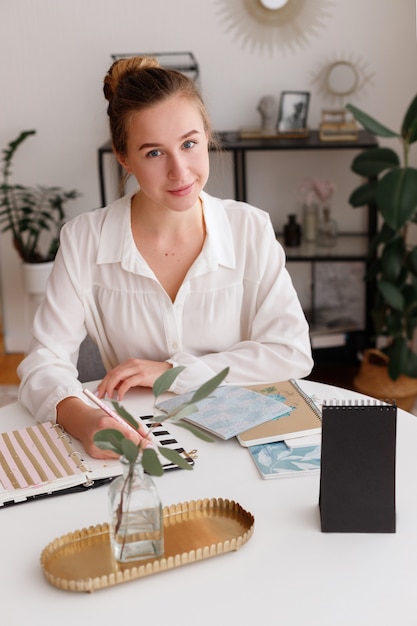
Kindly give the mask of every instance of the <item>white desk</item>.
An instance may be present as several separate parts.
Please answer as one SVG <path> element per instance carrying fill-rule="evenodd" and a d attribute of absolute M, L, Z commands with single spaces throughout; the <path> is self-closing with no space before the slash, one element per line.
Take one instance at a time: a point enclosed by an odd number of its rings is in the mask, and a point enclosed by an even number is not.
<path fill-rule="evenodd" d="M 397 532 L 393 534 L 327 534 L 320 531 L 318 503 L 319 476 L 288 479 L 262 480 L 246 450 L 236 440 L 204 444 L 182 429 L 169 426 L 186 446 L 200 450 L 193 472 L 175 471 L 155 479 L 165 505 L 207 497 L 223 497 L 237 501 L 255 516 L 255 530 L 251 539 L 238 551 L 89 594 L 61 591 L 44 580 L 39 560 L 42 549 L 53 539 L 68 532 L 107 521 L 107 487 L 0 509 L 1 547 L 0 587 L 1 591 L 0 615 L 3 626 L 71 626 L 96 624 L 113 626 L 133 620 L 142 626 L 152 616 L 154 624 L 186 625 L 233 624 L 340 626 L 390 626 L 401 623 L 410 626 L 417 624 L 417 513 L 416 462 L 417 418 L 399 409 L 397 451 Z M 3 431 L 27 425 L 29 416 L 18 404 L 0 409 L 0 427 Z M 358 394 L 321 384 L 301 381 L 305 390 L 324 399 L 364 397 Z M 127 406 L 143 414 L 149 406 L 150 392 L 138 391 L 131 394 Z"/>

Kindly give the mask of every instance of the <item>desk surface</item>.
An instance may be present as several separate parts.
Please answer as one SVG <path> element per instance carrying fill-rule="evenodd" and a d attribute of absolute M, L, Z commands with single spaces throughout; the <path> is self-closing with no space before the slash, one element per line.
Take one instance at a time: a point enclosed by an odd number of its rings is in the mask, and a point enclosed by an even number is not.
<path fill-rule="evenodd" d="M 222 497 L 237 501 L 255 516 L 255 530 L 251 539 L 238 551 L 89 594 L 62 591 L 49 585 L 43 577 L 39 559 L 42 549 L 57 536 L 107 520 L 107 487 L 17 505 L 0 510 L 0 520 L 2 532 L 0 582 L 2 623 L 8 626 L 70 625 L 99 623 L 105 626 L 136 618 L 139 624 L 154 617 L 154 624 L 166 623 L 173 626 L 188 624 L 281 624 L 324 626 L 390 626 L 395 623 L 414 624 L 417 620 L 417 493 L 414 482 L 417 418 L 399 409 L 397 449 L 397 532 L 393 534 L 327 534 L 321 532 L 318 506 L 319 476 L 261 480 L 248 451 L 235 440 L 204 443 L 179 427 L 169 426 L 186 447 L 197 448 L 199 453 L 194 470 L 190 472 L 174 471 L 155 479 L 164 505 L 208 497 Z M 21 406 L 14 404 L 0 410 L 0 427 L 3 431 L 27 425 L 31 419 Z M 304 389 L 322 399 L 361 398 L 360 394 L 308 381 L 300 381 Z M 126 403 L 128 409 L 143 413 L 149 408 L 150 392 L 139 390 L 132 393 Z"/>

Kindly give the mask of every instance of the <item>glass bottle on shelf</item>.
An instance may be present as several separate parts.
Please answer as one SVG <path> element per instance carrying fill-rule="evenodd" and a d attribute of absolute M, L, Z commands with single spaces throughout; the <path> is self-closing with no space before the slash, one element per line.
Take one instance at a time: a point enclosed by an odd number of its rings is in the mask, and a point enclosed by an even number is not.
<path fill-rule="evenodd" d="M 303 239 L 308 242 L 314 242 L 317 236 L 318 218 L 318 208 L 317 204 L 306 205 L 307 204 L 303 206 Z"/>
<path fill-rule="evenodd" d="M 288 221 L 284 227 L 284 245 L 288 247 L 296 247 L 300 245 L 301 241 L 301 228 L 300 224 L 298 224 L 296 215 L 291 213 L 288 217 Z"/>
<path fill-rule="evenodd" d="M 110 485 L 108 494 L 110 514 L 110 535 L 112 551 L 116 560 L 120 562 L 128 562 L 143 559 L 155 558 L 163 554 L 164 550 L 163 519 L 161 500 L 152 479 L 144 473 L 143 467 L 139 456 L 137 462 L 133 464 L 129 463 L 124 457 L 120 458 L 123 468 L 123 475 L 115 479 Z"/>
<path fill-rule="evenodd" d="M 337 224 L 335 220 L 331 218 L 331 212 L 328 206 L 323 207 L 322 216 L 319 221 L 317 239 L 317 244 L 324 247 L 330 247 L 335 245 L 337 240 L 338 228 Z"/>

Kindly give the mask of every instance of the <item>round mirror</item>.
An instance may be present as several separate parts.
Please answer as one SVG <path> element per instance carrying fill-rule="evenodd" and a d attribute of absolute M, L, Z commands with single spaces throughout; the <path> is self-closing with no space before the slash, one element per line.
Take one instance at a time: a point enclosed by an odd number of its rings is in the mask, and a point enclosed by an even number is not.
<path fill-rule="evenodd" d="M 358 72 L 354 65 L 347 61 L 338 61 L 329 66 L 325 78 L 325 82 L 329 93 L 336 96 L 346 96 L 355 92 L 358 86 L 359 80 Z"/>
<path fill-rule="evenodd" d="M 267 9 L 272 10 L 276 10 L 280 9 L 287 4 L 288 0 L 259 0 L 260 4 Z"/>

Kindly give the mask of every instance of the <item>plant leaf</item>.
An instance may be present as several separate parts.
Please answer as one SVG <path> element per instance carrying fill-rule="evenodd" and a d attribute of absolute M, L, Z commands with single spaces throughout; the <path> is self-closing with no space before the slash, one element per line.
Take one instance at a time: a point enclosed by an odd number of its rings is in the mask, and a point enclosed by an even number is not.
<path fill-rule="evenodd" d="M 208 442 L 213 442 L 214 438 L 212 437 L 206 432 L 194 425 L 184 421 L 181 420 L 177 422 L 177 425 L 189 431 L 202 440 Z"/>
<path fill-rule="evenodd" d="M 137 459 L 139 452 L 139 447 L 132 441 L 124 437 L 121 443 L 123 456 L 131 463 L 135 463 Z"/>
<path fill-rule="evenodd" d="M 386 352 L 389 358 L 388 369 L 389 375 L 393 380 L 397 380 L 401 373 L 404 369 L 407 361 L 408 351 L 406 340 L 402 337 L 397 337 L 387 349 Z"/>
<path fill-rule="evenodd" d="M 400 165 L 400 161 L 396 152 L 390 148 L 376 147 L 365 151 L 356 156 L 352 162 L 351 169 L 355 173 L 368 178 L 377 176 L 385 170 L 387 169 L 391 169 Z"/>
<path fill-rule="evenodd" d="M 219 373 L 198 388 L 193 395 L 189 403 L 196 403 L 210 395 L 223 381 L 226 377 L 229 372 L 229 367 L 224 369 Z"/>
<path fill-rule="evenodd" d="M 389 283 L 381 280 L 377 282 L 377 287 L 380 292 L 388 304 L 393 308 L 401 312 L 404 308 L 404 299 L 402 294 L 396 286 Z"/>
<path fill-rule="evenodd" d="M 364 126 L 364 128 L 375 135 L 385 137 L 401 137 L 401 135 L 392 131 L 377 121 L 372 117 L 363 111 L 351 104 L 347 104 L 346 109 L 352 113 L 356 120 Z"/>
<path fill-rule="evenodd" d="M 151 475 L 155 476 L 159 476 L 163 475 L 164 471 L 163 467 L 160 461 L 156 452 L 152 447 L 148 447 L 143 450 L 142 455 L 142 464 L 145 472 Z"/>
<path fill-rule="evenodd" d="M 113 406 L 116 412 L 125 420 L 137 430 L 139 429 L 139 425 L 138 423 L 128 411 L 121 405 L 117 402 L 112 400 L 111 403 Z"/>
<path fill-rule="evenodd" d="M 417 247 L 414 247 L 410 252 L 408 255 L 407 260 L 408 266 L 411 272 L 416 276 L 417 276 Z"/>
<path fill-rule="evenodd" d="M 398 237 L 385 245 L 381 257 L 382 279 L 386 281 L 395 283 L 398 279 L 401 273 L 403 266 L 403 261 L 405 257 L 405 245 L 403 237 Z"/>
<path fill-rule="evenodd" d="M 175 380 L 178 376 L 185 368 L 184 366 L 176 366 L 178 367 L 171 368 L 165 372 L 159 377 L 155 381 L 152 389 L 154 397 L 156 398 L 163 393 L 169 389 Z"/>
<path fill-rule="evenodd" d="M 410 144 L 417 140 L 417 94 L 410 104 L 405 114 L 402 125 L 401 133 L 405 140 Z"/>
<path fill-rule="evenodd" d="M 104 450 L 110 450 L 114 452 L 119 455 L 123 455 L 122 442 L 124 438 L 123 434 L 119 431 L 114 429 L 104 429 L 95 433 L 93 439 L 94 442 L 97 447 Z"/>
<path fill-rule="evenodd" d="M 375 202 L 376 189 L 377 185 L 377 181 L 371 181 L 373 182 L 368 182 L 360 186 L 353 191 L 348 200 L 351 205 L 355 208 L 363 206 L 367 206 Z"/>
<path fill-rule="evenodd" d="M 183 469 L 192 470 L 192 465 L 180 454 L 176 451 L 171 449 L 157 446 L 161 455 L 168 459 L 171 462 L 175 464 L 179 467 Z"/>
<path fill-rule="evenodd" d="M 379 210 L 384 219 L 394 230 L 398 230 L 402 228 L 415 212 L 417 208 L 417 169 L 408 167 L 409 168 L 400 168 L 392 170 L 386 174 L 378 182 L 376 193 L 376 199 Z"/>
<path fill-rule="evenodd" d="M 191 404 L 187 402 L 181 405 L 177 408 L 168 413 L 165 419 L 170 419 L 174 424 L 179 420 L 192 414 L 198 412 L 198 408 L 195 404 Z"/>

